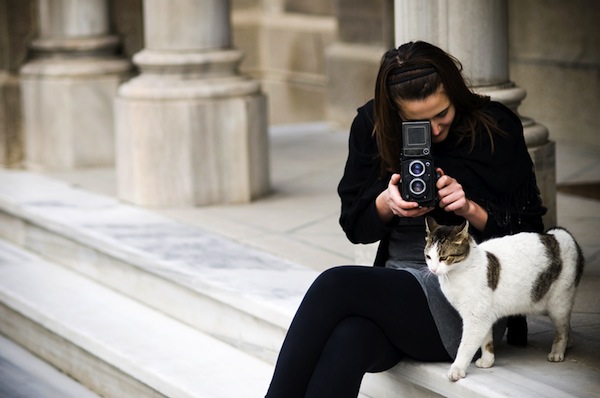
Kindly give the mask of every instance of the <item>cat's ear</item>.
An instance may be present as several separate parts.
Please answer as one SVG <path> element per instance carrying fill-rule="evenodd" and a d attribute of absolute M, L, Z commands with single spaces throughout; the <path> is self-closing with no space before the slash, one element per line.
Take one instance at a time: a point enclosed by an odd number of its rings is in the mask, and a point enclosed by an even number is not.
<path fill-rule="evenodd" d="M 463 235 L 468 236 L 469 232 L 469 223 L 466 219 L 461 226 L 461 229 L 460 234 Z"/>
<path fill-rule="evenodd" d="M 432 231 L 438 228 L 438 225 L 434 218 L 430 216 L 426 216 L 425 221 L 426 231 L 428 234 Z"/>

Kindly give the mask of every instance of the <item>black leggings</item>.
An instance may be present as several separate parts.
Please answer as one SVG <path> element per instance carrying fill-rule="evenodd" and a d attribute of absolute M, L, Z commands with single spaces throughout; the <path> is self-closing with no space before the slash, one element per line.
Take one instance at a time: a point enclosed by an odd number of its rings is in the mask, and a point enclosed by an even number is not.
<path fill-rule="evenodd" d="M 367 372 L 380 372 L 393 367 L 404 356 L 426 361 L 450 361 L 449 357 L 443 345 L 428 306 L 425 295 L 418 281 L 408 272 L 377 267 L 345 266 L 330 269 L 322 273 L 315 281 L 306 294 L 293 320 L 281 349 L 267 396 L 268 398 L 285 397 L 357 397 L 363 376 Z"/>

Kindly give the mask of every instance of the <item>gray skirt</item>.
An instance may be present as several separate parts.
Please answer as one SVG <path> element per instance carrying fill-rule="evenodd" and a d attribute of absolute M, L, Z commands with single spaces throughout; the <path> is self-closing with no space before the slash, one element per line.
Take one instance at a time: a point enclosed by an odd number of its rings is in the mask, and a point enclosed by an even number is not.
<path fill-rule="evenodd" d="M 423 220 L 418 219 L 402 219 L 404 225 L 392 231 L 389 250 L 390 258 L 386 263 L 386 268 L 396 269 L 400 272 L 409 272 L 418 280 L 427 298 L 429 307 L 442 341 L 446 350 L 451 357 L 455 359 L 462 335 L 462 319 L 460 315 L 447 299 L 441 290 L 438 277 L 429 271 L 425 262 L 424 255 L 425 232 Z M 494 344 L 498 344 L 502 339 L 506 330 L 506 318 L 495 323 L 493 332 Z"/>
<path fill-rule="evenodd" d="M 418 264 L 401 262 L 396 260 L 388 260 L 385 267 L 395 269 L 401 272 L 409 272 L 418 280 L 427 298 L 428 304 L 442 341 L 446 350 L 451 357 L 455 359 L 461 339 L 462 331 L 462 320 L 459 314 L 448 301 L 442 292 L 440 286 L 437 276 L 430 272 L 425 264 L 421 264 L 420 268 L 414 268 Z"/>

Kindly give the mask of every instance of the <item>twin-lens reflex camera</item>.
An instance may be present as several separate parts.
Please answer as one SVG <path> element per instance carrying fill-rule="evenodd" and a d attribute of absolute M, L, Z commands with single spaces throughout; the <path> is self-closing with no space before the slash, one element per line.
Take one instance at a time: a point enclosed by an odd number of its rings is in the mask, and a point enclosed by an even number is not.
<path fill-rule="evenodd" d="M 427 207 L 434 206 L 437 200 L 436 183 L 438 177 L 434 165 L 434 161 L 431 151 L 431 123 L 427 121 L 402 122 L 402 136 L 401 175 L 400 191 L 402 196 L 405 201 L 417 202 L 420 206 Z"/>

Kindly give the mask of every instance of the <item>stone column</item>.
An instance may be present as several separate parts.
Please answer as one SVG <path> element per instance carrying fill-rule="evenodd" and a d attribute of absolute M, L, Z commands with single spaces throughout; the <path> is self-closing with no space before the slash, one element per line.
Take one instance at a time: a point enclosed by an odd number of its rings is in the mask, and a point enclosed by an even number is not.
<path fill-rule="evenodd" d="M 29 168 L 52 169 L 66 169 L 85 166 L 112 165 L 114 160 L 113 99 L 118 86 L 126 77 L 130 67 L 128 62 L 113 55 L 119 43 L 117 37 L 109 34 L 109 25 L 107 0 L 38 0 L 38 18 L 39 38 L 33 41 L 30 47 L 31 59 L 21 69 L 26 148 L 26 164 Z"/>
<path fill-rule="evenodd" d="M 518 113 L 518 107 L 526 95 L 525 90 L 509 80 L 508 61 L 508 13 L 506 0 L 489 0 L 485 1 L 473 0 L 395 0 L 396 45 L 415 40 L 423 40 L 436 44 L 458 58 L 463 65 L 465 74 L 470 80 L 474 90 L 503 103 Z M 536 168 L 536 173 L 544 204 L 549 210 L 543 221 L 547 228 L 556 224 L 556 180 L 555 143 L 549 140 L 548 129 L 529 118 L 520 116 L 524 127 L 525 139 Z"/>
<path fill-rule="evenodd" d="M 238 68 L 243 54 L 231 47 L 230 0 L 144 0 L 145 48 L 134 56 L 133 61 L 140 69 L 141 75 L 120 86 L 116 102 L 117 160 L 118 195 L 124 200 L 144 206 L 173 206 L 247 202 L 267 192 L 269 188 L 269 175 L 266 101 L 257 82 L 239 75 Z"/>

